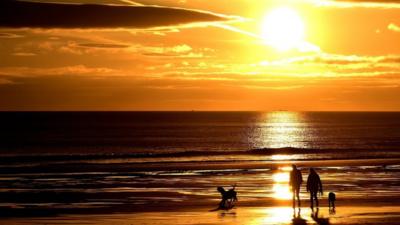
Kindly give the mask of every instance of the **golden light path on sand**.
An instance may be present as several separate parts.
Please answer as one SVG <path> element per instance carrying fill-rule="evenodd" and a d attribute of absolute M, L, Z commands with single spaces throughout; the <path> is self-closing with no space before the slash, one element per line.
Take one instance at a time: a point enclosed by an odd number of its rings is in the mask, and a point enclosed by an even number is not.
<path fill-rule="evenodd" d="M 271 224 L 287 224 L 291 222 L 293 217 L 293 209 L 290 207 L 275 207 L 277 208 L 272 208 L 264 211 L 265 215 L 265 217 L 261 219 L 263 221 L 259 221 L 256 223 L 261 224 L 266 224 L 264 223 Z"/>
<path fill-rule="evenodd" d="M 158 224 L 159 225 L 168 225 L 172 223 L 176 225 L 196 225 L 200 224 L 209 225 L 285 225 L 316 224 L 321 221 L 312 216 L 312 211 L 308 208 L 302 208 L 299 217 L 297 210 L 294 218 L 294 210 L 290 207 L 268 207 L 264 208 L 258 207 L 239 207 L 229 212 L 210 212 L 206 210 L 198 210 L 179 212 L 172 211 L 164 212 L 151 212 L 127 214 L 87 215 L 66 215 L 58 217 L 61 222 L 56 224 L 70 224 L 105 225 L 116 224 L 129 225 L 133 224 L 150 225 Z M 329 224 L 368 224 L 391 225 L 398 224 L 399 212 L 400 207 L 366 207 L 361 206 L 359 207 L 343 207 L 334 215 L 329 215 L 327 208 L 321 208 L 319 214 L 319 218 L 323 220 L 329 219 Z M 12 219 L 5 219 L 3 224 L 14 225 L 39 224 L 55 224 L 55 219 L 50 217 L 44 218 L 39 217 L 31 218 L 23 218 Z"/>

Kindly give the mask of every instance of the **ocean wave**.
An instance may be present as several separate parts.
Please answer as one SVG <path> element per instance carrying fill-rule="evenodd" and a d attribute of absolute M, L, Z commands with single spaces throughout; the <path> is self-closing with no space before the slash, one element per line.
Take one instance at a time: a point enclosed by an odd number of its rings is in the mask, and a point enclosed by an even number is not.
<path fill-rule="evenodd" d="M 118 159 L 128 159 L 159 158 L 210 157 L 222 157 L 224 156 L 232 158 L 232 156 L 265 156 L 284 155 L 313 155 L 320 160 L 336 158 L 347 159 L 359 158 L 361 159 L 378 157 L 379 158 L 390 158 L 394 156 L 400 156 L 400 151 L 396 149 L 380 151 L 379 149 L 349 149 L 345 150 L 341 149 L 321 149 L 295 148 L 288 147 L 286 148 L 268 148 L 244 150 L 227 150 L 229 151 L 219 150 L 206 151 L 195 150 L 164 152 L 157 151 L 157 152 L 124 153 L 106 153 L 70 154 L 28 154 L 9 154 L 0 156 L 0 164 L 11 164 L 15 162 L 34 162 L 69 161 L 103 160 Z M 312 160 L 312 157 L 307 157 L 308 160 Z"/>

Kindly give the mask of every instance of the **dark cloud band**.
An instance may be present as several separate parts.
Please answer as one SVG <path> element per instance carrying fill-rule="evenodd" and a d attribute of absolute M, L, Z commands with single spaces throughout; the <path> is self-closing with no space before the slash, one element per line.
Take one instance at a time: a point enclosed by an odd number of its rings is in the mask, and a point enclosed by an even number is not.
<path fill-rule="evenodd" d="M 12 0 L 0 0 L 0 27 L 15 28 L 145 28 L 169 26 L 200 22 L 213 22 L 230 20 L 224 16 L 206 12 L 176 8 L 145 6 L 122 6 L 108 5 L 86 4 L 69 4 L 47 3 L 27 2 Z"/>

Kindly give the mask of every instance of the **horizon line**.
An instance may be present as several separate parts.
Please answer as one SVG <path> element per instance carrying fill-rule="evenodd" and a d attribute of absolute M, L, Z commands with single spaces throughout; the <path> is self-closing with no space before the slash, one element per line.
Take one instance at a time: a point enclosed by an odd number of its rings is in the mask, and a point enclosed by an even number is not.
<path fill-rule="evenodd" d="M 257 112 L 261 113 L 276 112 L 293 112 L 302 113 L 323 112 L 343 112 L 343 113 L 347 112 L 351 113 L 352 112 L 360 112 L 383 113 L 400 113 L 400 110 L 388 110 L 384 111 L 376 110 L 312 110 L 308 111 L 304 110 L 0 110 L 0 113 L 11 113 L 16 112 L 14 113 L 23 112 L 33 112 L 31 113 L 40 112 L 95 112 L 150 112 Z"/>

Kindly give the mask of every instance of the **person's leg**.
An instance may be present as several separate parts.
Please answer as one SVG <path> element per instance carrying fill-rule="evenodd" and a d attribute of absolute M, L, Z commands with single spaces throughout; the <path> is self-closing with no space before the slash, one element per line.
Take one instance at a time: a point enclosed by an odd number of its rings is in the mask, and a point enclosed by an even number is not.
<path fill-rule="evenodd" d="M 299 193 L 300 193 L 300 189 L 299 187 L 296 191 L 296 193 L 298 204 L 299 209 L 301 207 L 301 203 Z"/>
<path fill-rule="evenodd" d="M 295 190 L 293 190 L 293 197 L 292 201 L 293 199 L 292 204 L 294 210 L 295 207 Z"/>
<path fill-rule="evenodd" d="M 313 194 L 314 193 L 310 192 L 310 208 L 314 209 L 313 208 Z"/>
<path fill-rule="evenodd" d="M 318 194 L 316 191 L 315 195 L 316 207 L 318 208 L 319 207 Z"/>

